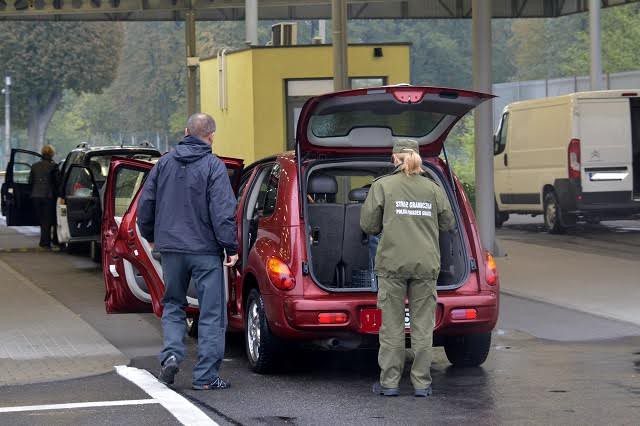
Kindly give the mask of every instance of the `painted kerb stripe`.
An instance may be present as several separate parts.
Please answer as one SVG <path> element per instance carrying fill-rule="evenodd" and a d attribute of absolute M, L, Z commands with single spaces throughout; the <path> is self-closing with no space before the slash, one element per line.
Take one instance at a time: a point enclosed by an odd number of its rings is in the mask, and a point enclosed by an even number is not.
<path fill-rule="evenodd" d="M 0 413 L 24 412 L 33 411 L 41 411 L 56 410 L 101 407 L 138 405 L 155 404 L 159 404 L 160 402 L 154 399 L 142 399 L 138 400 L 126 400 L 104 401 L 73 403 L 50 404 L 42 405 L 21 406 L 11 407 L 0 407 Z"/>
<path fill-rule="evenodd" d="M 179 421 L 184 425 L 195 426 L 215 426 L 219 425 L 188 400 L 161 383 L 148 371 L 122 365 L 114 367 L 118 374 L 135 384 L 157 401 Z"/>

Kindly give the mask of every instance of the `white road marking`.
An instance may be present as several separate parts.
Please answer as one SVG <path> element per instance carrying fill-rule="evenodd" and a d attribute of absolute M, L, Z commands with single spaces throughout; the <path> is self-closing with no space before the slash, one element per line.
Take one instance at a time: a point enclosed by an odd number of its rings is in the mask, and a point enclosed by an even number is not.
<path fill-rule="evenodd" d="M 121 365 L 115 367 L 118 374 L 135 384 L 157 401 L 179 421 L 184 425 L 203 426 L 216 426 L 219 425 L 215 422 L 202 411 L 185 398 L 158 381 L 159 380 L 146 370 Z"/>
<path fill-rule="evenodd" d="M 103 401 L 72 403 L 51 404 L 41 405 L 21 406 L 11 407 L 0 407 L 0 413 L 24 412 L 31 411 L 40 411 L 85 408 L 98 407 L 123 406 L 136 405 L 157 404 L 161 403 L 157 400 L 153 399 L 142 399 L 138 400 L 127 400 Z"/>

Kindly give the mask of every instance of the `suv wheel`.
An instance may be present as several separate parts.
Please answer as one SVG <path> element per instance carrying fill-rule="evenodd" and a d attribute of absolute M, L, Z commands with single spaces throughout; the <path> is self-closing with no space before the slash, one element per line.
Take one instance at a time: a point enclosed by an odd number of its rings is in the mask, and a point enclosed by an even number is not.
<path fill-rule="evenodd" d="M 491 332 L 486 333 L 465 335 L 466 336 L 452 336 L 447 338 L 444 345 L 445 353 L 450 363 L 455 367 L 476 367 L 484 363 L 488 356 L 491 344 Z"/>
<path fill-rule="evenodd" d="M 96 263 L 100 264 L 102 261 L 101 248 L 101 244 L 95 241 L 91 241 L 90 246 L 90 255 L 92 260 Z"/>
<path fill-rule="evenodd" d="M 66 245 L 66 249 L 68 254 L 76 255 L 83 254 L 86 252 L 86 244 L 82 243 L 74 242 L 68 242 Z"/>
<path fill-rule="evenodd" d="M 280 345 L 277 337 L 271 333 L 267 321 L 264 306 L 264 302 L 262 297 L 258 290 L 252 289 L 249 294 L 246 305 L 246 309 L 245 313 L 246 317 L 245 344 L 247 356 L 251 370 L 257 373 L 265 373 L 274 369 Z"/>
<path fill-rule="evenodd" d="M 544 217 L 545 229 L 552 234 L 561 234 L 565 232 L 566 228 L 562 222 L 562 211 L 556 196 L 553 192 L 548 192 L 544 198 Z"/>

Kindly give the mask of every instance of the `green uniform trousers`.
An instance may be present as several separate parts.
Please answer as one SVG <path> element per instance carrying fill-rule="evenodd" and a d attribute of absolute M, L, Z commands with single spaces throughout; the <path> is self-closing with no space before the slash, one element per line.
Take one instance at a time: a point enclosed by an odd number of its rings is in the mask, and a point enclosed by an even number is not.
<path fill-rule="evenodd" d="M 388 277 L 378 277 L 379 286 L 378 297 L 378 306 L 382 312 L 382 323 L 379 333 L 380 346 L 378 360 L 381 369 L 380 382 L 382 386 L 390 388 L 397 388 L 404 368 L 405 358 L 405 295 L 408 295 L 411 331 L 411 345 L 414 356 L 413 364 L 411 370 L 411 380 L 415 389 L 426 389 L 432 382 L 430 371 L 432 359 L 433 330 L 435 326 L 436 292 L 436 280 L 407 279 Z"/>

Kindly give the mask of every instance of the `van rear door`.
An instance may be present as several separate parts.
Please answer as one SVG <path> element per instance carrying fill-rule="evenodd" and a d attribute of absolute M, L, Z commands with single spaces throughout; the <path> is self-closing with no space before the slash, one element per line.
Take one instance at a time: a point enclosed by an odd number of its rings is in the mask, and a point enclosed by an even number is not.
<path fill-rule="evenodd" d="M 581 150 L 581 183 L 583 192 L 628 192 L 630 199 L 633 188 L 632 149 L 631 118 L 629 97 L 617 97 L 615 98 L 583 98 L 578 101 L 578 134 Z"/>

